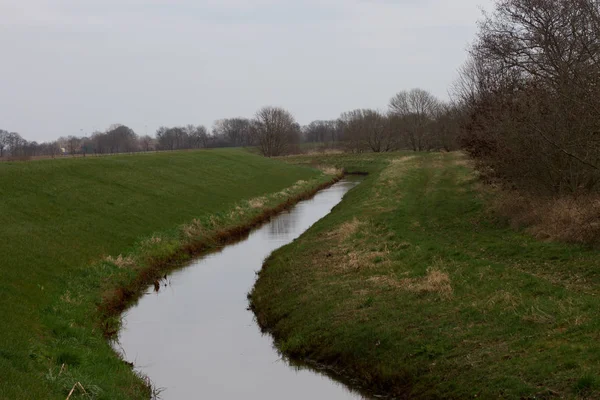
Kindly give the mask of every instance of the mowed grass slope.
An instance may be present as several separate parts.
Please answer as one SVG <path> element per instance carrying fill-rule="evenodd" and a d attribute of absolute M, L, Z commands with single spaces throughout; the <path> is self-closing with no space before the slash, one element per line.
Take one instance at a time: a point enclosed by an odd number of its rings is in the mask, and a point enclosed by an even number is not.
<path fill-rule="evenodd" d="M 266 262 L 250 298 L 260 323 L 274 334 L 279 348 L 286 354 L 326 364 L 376 392 L 404 398 L 505 398 L 509 399 L 600 398 L 600 251 L 563 244 L 538 241 L 523 233 L 512 230 L 486 210 L 486 199 L 494 194 L 479 185 L 476 175 L 460 154 L 389 155 L 325 156 L 288 158 L 289 163 L 330 164 L 371 171 L 371 176 L 347 195 L 341 204 L 297 241 L 275 252 Z"/>
<path fill-rule="evenodd" d="M 47 160 L 22 163 L 0 163 L 0 399 L 66 398 L 64 389 L 72 382 L 59 382 L 68 374 L 59 370 L 63 364 L 72 370 L 78 366 L 89 375 L 76 377 L 93 383 L 96 398 L 116 398 L 119 390 L 139 383 L 125 365 L 118 364 L 104 342 L 100 330 L 93 331 L 95 305 L 86 303 L 100 298 L 101 292 L 90 295 L 73 292 L 72 282 L 86 279 L 110 281 L 112 273 L 92 271 L 90 266 L 105 257 L 126 254 L 142 239 L 161 232 L 172 231 L 183 223 L 228 211 L 242 201 L 280 191 L 302 180 L 323 179 L 316 170 L 286 164 L 236 150 L 216 150 L 120 156 L 98 158 Z M 59 298 L 80 308 L 78 319 L 89 319 L 85 323 L 66 320 L 55 305 Z M 99 349 L 87 355 L 73 350 L 75 344 Z M 143 393 L 143 388 L 137 387 L 129 393 Z M 91 288 L 100 287 L 103 282 L 94 282 Z M 96 377 L 101 372 L 106 376 Z"/>

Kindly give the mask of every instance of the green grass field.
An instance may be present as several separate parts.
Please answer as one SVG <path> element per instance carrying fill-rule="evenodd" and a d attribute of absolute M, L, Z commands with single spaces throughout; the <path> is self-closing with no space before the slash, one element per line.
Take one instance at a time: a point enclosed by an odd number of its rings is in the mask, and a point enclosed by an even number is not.
<path fill-rule="evenodd" d="M 347 195 L 342 204 L 295 242 L 279 250 L 269 258 L 250 297 L 260 324 L 275 335 L 279 349 L 292 357 L 328 364 L 333 370 L 380 393 L 392 394 L 402 398 L 504 398 L 509 399 L 600 398 L 600 251 L 570 245 L 537 241 L 523 232 L 512 231 L 507 224 L 486 211 L 486 200 L 494 194 L 479 184 L 476 175 L 461 154 L 288 156 L 286 162 L 300 164 L 329 164 L 370 173 L 366 180 Z"/>
<path fill-rule="evenodd" d="M 331 179 L 313 169 L 295 166 L 253 155 L 240 150 L 207 151 L 134 155 L 80 159 L 43 160 L 21 163 L 0 163 L 0 399 L 64 399 L 75 383 L 80 382 L 93 399 L 146 398 L 147 389 L 126 364 L 118 360 L 103 337 L 105 332 L 98 306 L 114 297 L 114 291 L 134 281 L 144 265 L 163 259 L 172 259 L 182 245 L 204 237 L 212 231 L 245 223 L 267 207 L 275 206 L 290 196 Z M 78 389 L 71 398 L 87 398 Z M 258 206 L 250 206 L 247 200 L 258 199 Z"/>

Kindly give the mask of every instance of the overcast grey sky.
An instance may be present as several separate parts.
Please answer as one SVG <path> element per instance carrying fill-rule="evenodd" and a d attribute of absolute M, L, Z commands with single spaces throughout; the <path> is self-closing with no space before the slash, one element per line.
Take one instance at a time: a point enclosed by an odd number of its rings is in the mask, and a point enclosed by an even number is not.
<path fill-rule="evenodd" d="M 63 135 L 89 133 L 94 129 L 103 130 L 113 123 L 124 123 L 140 134 L 153 133 L 159 125 L 203 124 L 210 127 L 215 119 L 238 116 L 252 116 L 260 106 L 273 105 L 288 108 L 302 124 L 318 119 L 334 119 L 342 112 L 357 108 L 385 108 L 389 99 L 399 90 L 421 87 L 444 99 L 458 67 L 465 61 L 467 45 L 473 40 L 482 9 L 490 9 L 490 0 L 147 0 L 0 0 L 0 128 L 21 133 L 26 139 L 40 141 L 51 140 Z"/>

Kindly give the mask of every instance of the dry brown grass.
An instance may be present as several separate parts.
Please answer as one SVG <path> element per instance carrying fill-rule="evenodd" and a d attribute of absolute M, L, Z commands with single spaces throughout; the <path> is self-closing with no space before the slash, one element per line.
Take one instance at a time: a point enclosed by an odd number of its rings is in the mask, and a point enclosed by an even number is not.
<path fill-rule="evenodd" d="M 398 178 L 402 176 L 410 167 L 410 162 L 418 157 L 416 156 L 403 156 L 395 159 L 391 159 L 388 167 L 382 172 L 378 181 L 387 186 L 394 185 L 398 183 Z"/>
<path fill-rule="evenodd" d="M 443 298 L 448 298 L 452 296 L 453 292 L 449 275 L 435 267 L 432 267 L 427 270 L 426 276 L 421 278 L 413 278 L 397 279 L 391 276 L 374 276 L 368 279 L 369 282 L 379 286 L 386 286 L 417 293 L 434 293 L 439 295 Z"/>
<path fill-rule="evenodd" d="M 340 169 L 338 169 L 334 167 L 328 166 L 318 166 L 317 168 L 323 172 L 324 174 L 334 176 L 340 175 L 344 172 Z"/>
<path fill-rule="evenodd" d="M 203 226 L 201 221 L 197 219 L 193 219 L 191 223 L 187 224 L 182 227 L 182 231 L 186 237 L 191 238 L 196 237 L 202 234 L 205 230 Z"/>
<path fill-rule="evenodd" d="M 400 187 L 399 182 L 401 177 L 411 168 L 410 162 L 418 157 L 416 156 L 405 156 L 389 160 L 389 164 L 380 175 L 378 179 L 377 185 L 370 200 L 367 204 L 368 207 L 377 207 L 377 204 L 385 200 L 381 191 L 385 189 L 393 188 L 397 189 L 395 195 L 399 200 L 402 196 L 402 194 L 399 190 Z"/>
<path fill-rule="evenodd" d="M 293 186 L 292 188 L 297 188 L 306 184 L 308 182 L 304 180 L 298 180 Z"/>
<path fill-rule="evenodd" d="M 143 247 L 151 247 L 153 246 L 161 243 L 163 239 L 161 237 L 157 236 L 153 236 L 149 238 L 142 241 L 142 243 L 141 243 Z"/>
<path fill-rule="evenodd" d="M 412 155 L 410 156 L 405 156 L 398 158 L 392 159 L 391 162 L 392 165 L 401 164 L 402 164 L 417 158 L 417 156 Z"/>
<path fill-rule="evenodd" d="M 342 273 L 354 270 L 358 270 L 366 268 L 372 265 L 372 263 L 368 255 L 362 252 L 358 251 L 349 251 L 345 254 L 339 254 L 342 252 L 333 253 L 332 251 L 333 257 L 329 263 L 334 271 L 338 273 Z"/>
<path fill-rule="evenodd" d="M 236 208 L 230 211 L 228 215 L 230 219 L 236 219 L 244 216 L 245 212 L 245 211 L 242 207 L 238 206 Z"/>
<path fill-rule="evenodd" d="M 522 317 L 523 321 L 529 322 L 537 324 L 551 324 L 556 320 L 555 316 L 548 313 L 538 307 L 532 306 Z"/>
<path fill-rule="evenodd" d="M 264 207 L 266 200 L 264 197 L 258 197 L 260 198 L 255 198 L 250 200 L 248 203 L 250 207 L 256 209 Z"/>
<path fill-rule="evenodd" d="M 500 307 L 506 310 L 515 310 L 517 306 L 522 302 L 516 295 L 504 290 L 499 290 L 490 295 L 486 302 L 487 309 L 488 308 Z"/>
<path fill-rule="evenodd" d="M 427 270 L 427 275 L 421 279 L 409 279 L 403 280 L 408 290 L 419 292 L 423 292 L 436 293 L 443 297 L 448 297 L 452 296 L 453 292 L 449 275 L 446 273 L 434 267 L 432 267 Z"/>
<path fill-rule="evenodd" d="M 455 165 L 467 167 L 471 169 L 474 169 L 474 163 L 465 153 L 461 152 L 454 152 L 456 153 L 452 153 L 455 155 L 452 162 Z"/>
<path fill-rule="evenodd" d="M 388 259 L 389 251 L 367 251 L 351 250 L 349 246 L 340 246 L 336 248 L 332 248 L 324 258 L 322 254 L 315 257 L 313 261 L 314 265 L 318 265 L 326 268 L 326 273 L 333 271 L 336 273 L 344 273 L 352 271 L 377 268 L 383 266 L 388 266 L 390 262 Z"/>
<path fill-rule="evenodd" d="M 493 210 L 500 215 L 509 219 L 514 228 L 525 228 L 537 238 L 545 240 L 587 244 L 600 244 L 600 196 L 565 197 L 557 198 L 542 198 L 522 195 L 514 191 L 498 191 L 492 203 Z"/>
<path fill-rule="evenodd" d="M 323 235 L 323 240 L 327 241 L 326 247 L 327 251 L 316 254 L 313 260 L 314 265 L 323 265 L 329 270 L 335 271 L 337 273 L 343 273 L 370 268 L 380 268 L 384 266 L 389 266 L 390 261 L 389 259 L 390 251 L 387 243 L 377 249 L 370 249 L 365 245 L 365 241 L 378 235 L 373 231 L 373 227 L 366 221 L 362 221 L 355 217 L 351 220 L 344 222 L 335 229 Z M 354 236 L 360 231 L 365 234 L 361 237 Z M 385 238 L 381 237 L 381 243 L 385 242 Z"/>
<path fill-rule="evenodd" d="M 310 150 L 304 154 L 308 155 L 333 155 L 344 154 L 346 153 L 342 150 L 338 149 L 317 149 L 313 150 Z"/>
<path fill-rule="evenodd" d="M 308 182 L 304 180 L 299 180 L 293 185 L 273 194 L 253 199 L 249 201 L 249 206 L 252 208 L 262 208 L 270 201 L 275 199 L 279 201 L 283 198 L 286 198 L 294 195 L 299 192 L 301 192 Z"/>
<path fill-rule="evenodd" d="M 345 241 L 350 237 L 355 234 L 364 223 L 359 220 L 355 217 L 353 220 L 346 222 L 342 224 L 335 230 L 327 234 L 330 237 L 334 237 L 341 241 Z"/>
<path fill-rule="evenodd" d="M 134 267 L 135 265 L 135 260 L 130 256 L 124 256 L 120 255 L 116 257 L 108 256 L 104 258 L 104 260 L 113 264 L 120 268 L 127 268 Z"/>
<path fill-rule="evenodd" d="M 385 169 L 381 175 L 381 180 L 386 181 L 396 181 L 399 176 L 403 175 L 406 170 L 410 168 L 410 162 L 418 157 L 414 156 L 404 156 L 402 157 L 390 160 L 390 165 Z"/>

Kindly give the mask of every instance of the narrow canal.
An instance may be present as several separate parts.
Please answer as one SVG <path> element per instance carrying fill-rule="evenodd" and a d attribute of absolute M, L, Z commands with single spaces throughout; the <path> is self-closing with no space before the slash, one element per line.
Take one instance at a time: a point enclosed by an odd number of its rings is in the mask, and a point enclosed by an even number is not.
<path fill-rule="evenodd" d="M 316 371 L 293 366 L 276 351 L 270 336 L 261 333 L 248 306 L 247 294 L 256 280 L 255 272 L 261 268 L 264 260 L 272 251 L 291 242 L 328 213 L 358 181 L 345 179 L 319 193 L 311 199 L 299 203 L 292 209 L 279 215 L 253 232 L 244 241 L 225 247 L 221 252 L 209 255 L 170 276 L 168 285 L 155 294 L 151 287 L 135 306 L 127 311 L 124 317 L 124 326 L 119 337 L 119 344 L 127 360 L 134 363 L 137 369 L 150 378 L 157 388 L 162 388 L 161 399 L 313 399 L 365 399 L 362 395 Z"/>

